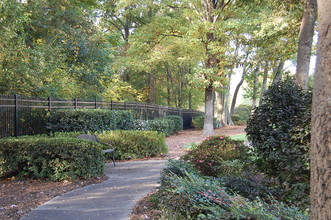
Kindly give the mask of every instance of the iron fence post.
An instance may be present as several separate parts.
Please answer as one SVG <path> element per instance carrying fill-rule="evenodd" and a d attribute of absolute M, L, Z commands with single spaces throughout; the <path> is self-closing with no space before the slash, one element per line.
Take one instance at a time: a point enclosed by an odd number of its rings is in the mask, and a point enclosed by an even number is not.
<path fill-rule="evenodd" d="M 15 132 L 15 136 L 18 137 L 19 135 L 19 127 L 18 122 L 19 114 L 18 116 L 19 112 L 19 108 L 18 97 L 19 99 L 18 95 L 15 94 L 14 96 L 15 102 L 14 118 Z"/>

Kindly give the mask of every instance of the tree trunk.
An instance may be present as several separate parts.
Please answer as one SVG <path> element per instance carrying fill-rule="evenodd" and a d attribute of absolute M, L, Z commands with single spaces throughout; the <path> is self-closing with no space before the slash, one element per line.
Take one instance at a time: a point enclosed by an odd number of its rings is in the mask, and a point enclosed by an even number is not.
<path fill-rule="evenodd" d="M 281 81 L 282 77 L 284 64 L 286 62 L 282 61 L 279 61 L 279 63 L 276 69 L 274 69 L 274 78 L 272 84 L 277 83 L 275 82 Z"/>
<path fill-rule="evenodd" d="M 331 213 L 331 148 L 331 67 L 331 15 L 330 11 L 331 5 L 331 1 L 318 0 L 318 8 L 319 40 L 317 48 L 317 57 L 316 72 L 314 78 L 312 117 L 311 146 L 311 219 L 316 220 L 325 220 L 330 219 Z"/>
<path fill-rule="evenodd" d="M 168 63 L 165 63 L 165 67 L 167 75 L 167 102 L 168 106 L 171 106 L 171 93 L 172 79 L 172 75 L 170 70 L 167 64 Z"/>
<path fill-rule="evenodd" d="M 257 68 L 256 68 L 253 73 L 254 75 L 254 82 L 253 89 L 252 104 L 252 113 L 253 111 L 253 110 L 256 106 L 257 101 L 257 97 L 258 83 L 258 73 L 259 69 Z"/>
<path fill-rule="evenodd" d="M 224 117 L 224 94 L 221 92 L 217 91 L 216 94 L 215 101 L 216 99 L 216 127 L 224 127 L 226 125 L 226 121 Z"/>
<path fill-rule="evenodd" d="M 267 86 L 268 73 L 269 69 L 269 64 L 267 61 L 264 68 L 263 81 L 261 91 L 260 99 L 259 104 L 261 105 L 263 95 L 266 90 Z"/>
<path fill-rule="evenodd" d="M 149 96 L 149 103 L 155 104 L 156 95 L 155 86 L 155 78 L 154 74 L 149 74 L 149 89 L 150 87 Z"/>
<path fill-rule="evenodd" d="M 208 86 L 210 87 L 205 88 L 205 117 L 203 130 L 202 135 L 213 135 L 214 133 L 213 121 L 214 115 L 214 89 L 212 85 Z"/>
<path fill-rule="evenodd" d="M 305 89 L 308 89 L 309 69 L 311 54 L 312 45 L 314 33 L 314 29 L 316 17 L 317 9 L 317 0 L 305 0 L 305 7 L 302 20 L 299 36 L 298 50 L 297 57 L 296 81 L 298 85 Z"/>
<path fill-rule="evenodd" d="M 231 115 L 235 114 L 234 113 L 234 111 L 235 107 L 238 94 L 239 90 L 242 85 L 244 81 L 244 77 L 246 74 L 246 65 L 244 65 L 243 68 L 242 76 L 241 79 L 237 85 L 234 93 L 231 105 L 230 114 Z"/>

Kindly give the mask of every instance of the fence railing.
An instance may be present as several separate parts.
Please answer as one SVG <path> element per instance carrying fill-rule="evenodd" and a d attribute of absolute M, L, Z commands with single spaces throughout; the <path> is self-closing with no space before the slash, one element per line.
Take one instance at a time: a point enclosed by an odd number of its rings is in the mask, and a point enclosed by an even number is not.
<path fill-rule="evenodd" d="M 136 119 L 143 119 L 147 120 L 165 116 L 168 115 L 179 115 L 183 117 L 184 125 L 184 129 L 190 128 L 193 117 L 204 114 L 202 112 L 189 109 L 181 109 L 170 107 L 144 103 L 126 102 L 110 102 L 95 100 L 83 100 L 75 98 L 70 100 L 66 99 L 57 99 L 49 97 L 48 98 L 32 97 L 28 97 L 16 95 L 8 96 L 10 95 L 0 95 L 0 128 L 1 130 L 0 137 L 16 136 L 38 134 L 47 133 L 46 125 L 48 120 L 49 114 L 52 111 L 56 111 L 56 109 L 65 109 L 72 108 L 76 109 L 83 108 L 98 108 L 114 110 L 127 110 L 132 111 Z"/>

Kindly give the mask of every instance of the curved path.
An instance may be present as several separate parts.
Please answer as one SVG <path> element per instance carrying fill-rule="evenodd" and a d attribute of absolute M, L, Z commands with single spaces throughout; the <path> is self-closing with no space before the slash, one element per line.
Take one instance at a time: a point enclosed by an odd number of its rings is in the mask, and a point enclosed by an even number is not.
<path fill-rule="evenodd" d="M 131 212 L 137 202 L 151 191 L 154 187 L 158 186 L 158 183 L 161 171 L 166 165 L 166 160 L 145 160 L 143 161 L 117 162 L 115 168 L 111 163 L 106 164 L 105 173 L 108 179 L 102 183 L 91 185 L 77 189 L 57 197 L 49 201 L 33 210 L 27 215 L 21 218 L 21 220 L 114 220 L 129 220 Z M 166 138 L 167 144 L 169 148 L 169 154 L 166 156 L 170 158 L 178 157 L 184 154 L 183 145 L 189 143 L 202 141 L 205 137 L 201 135 L 201 131 L 193 130 L 184 130 L 175 135 Z M 231 135 L 244 133 L 244 126 L 232 126 L 223 128 L 215 129 L 215 135 Z"/>
<path fill-rule="evenodd" d="M 106 165 L 105 171 L 109 179 L 99 184 L 90 185 L 70 192 L 54 198 L 30 212 L 27 216 L 22 217 L 21 220 L 104 220 L 125 220 L 129 219 L 130 214 L 135 204 L 155 187 L 157 186 L 161 170 L 166 165 L 166 160 L 150 160 L 148 161 L 117 162 L 115 167 L 110 163 Z"/>

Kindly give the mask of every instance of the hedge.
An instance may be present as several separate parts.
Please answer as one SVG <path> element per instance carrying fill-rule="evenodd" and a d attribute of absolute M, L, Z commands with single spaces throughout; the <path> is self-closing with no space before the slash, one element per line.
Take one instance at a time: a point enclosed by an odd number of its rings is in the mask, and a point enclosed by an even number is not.
<path fill-rule="evenodd" d="M 181 116 L 173 115 L 169 115 L 164 117 L 165 119 L 169 119 L 173 121 L 174 121 L 175 127 L 174 126 L 175 132 L 179 132 L 179 131 L 183 130 L 183 118 Z"/>
<path fill-rule="evenodd" d="M 116 150 L 116 154 L 118 159 L 128 159 L 143 158 L 157 156 L 161 156 L 169 151 L 165 143 L 165 135 L 161 133 L 154 131 L 111 131 L 107 132 L 98 135 L 99 140 L 104 143 L 111 143 Z"/>
<path fill-rule="evenodd" d="M 100 144 L 74 138 L 52 138 L 37 136 L 36 137 L 30 136 L 31 137 L 12 138 L 0 139 L 0 177 L 14 176 L 21 178 L 32 178 L 56 180 L 83 178 L 87 178 L 93 176 L 99 176 L 104 174 L 104 158 Z"/>
<path fill-rule="evenodd" d="M 129 111 L 114 110 L 98 109 L 68 109 L 62 110 L 52 111 L 50 115 L 49 122 L 47 128 L 52 132 L 62 131 L 67 132 L 77 131 L 88 132 L 100 132 L 104 130 L 130 130 L 134 128 L 134 118 L 133 114 Z"/>
<path fill-rule="evenodd" d="M 136 130 L 149 131 L 157 131 L 161 133 L 163 133 L 167 136 L 174 134 L 176 129 L 174 120 L 165 118 L 157 118 L 159 119 L 149 120 L 139 120 L 139 119 L 135 121 L 135 128 Z"/>

